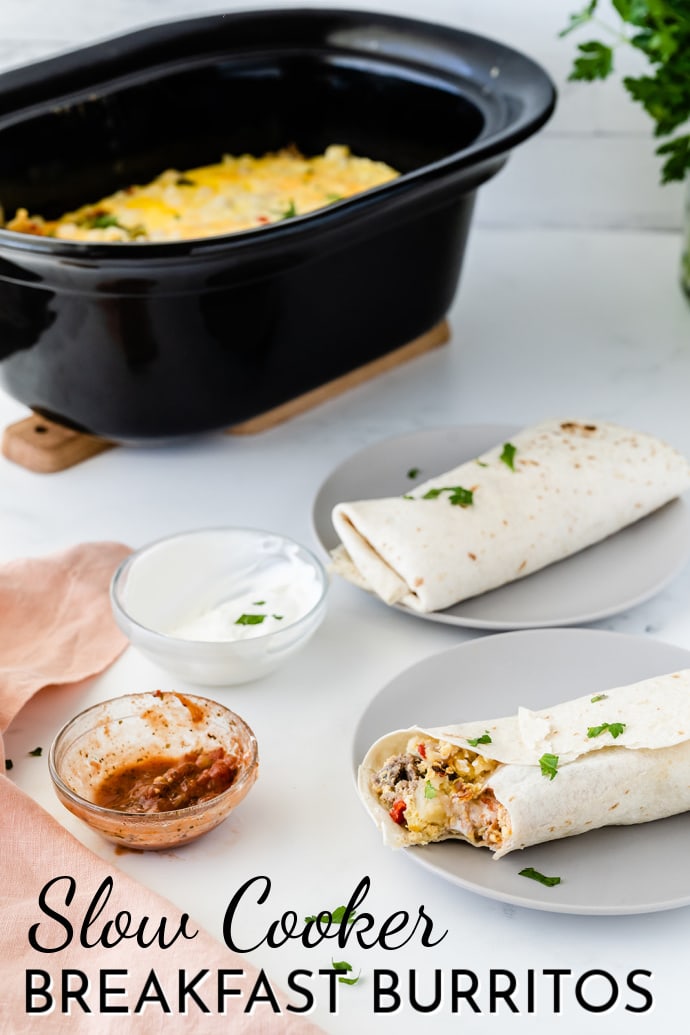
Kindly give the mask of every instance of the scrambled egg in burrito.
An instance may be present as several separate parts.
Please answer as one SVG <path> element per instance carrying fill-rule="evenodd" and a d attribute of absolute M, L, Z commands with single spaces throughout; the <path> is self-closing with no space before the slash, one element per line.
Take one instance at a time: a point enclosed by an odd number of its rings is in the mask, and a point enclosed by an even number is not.
<path fill-rule="evenodd" d="M 514 850 L 611 825 L 639 824 L 690 810 L 690 668 L 580 698 L 538 711 L 522 708 L 513 716 L 434 729 L 413 728 L 389 733 L 371 746 L 359 770 L 359 791 L 365 805 L 389 845 L 395 847 L 424 844 L 454 838 L 491 850 L 496 859 Z"/>
<path fill-rule="evenodd" d="M 49 220 L 21 208 L 6 225 L 6 229 L 33 235 L 88 242 L 161 242 L 214 236 L 260 227 L 313 211 L 385 183 L 397 177 L 398 172 L 385 163 L 352 155 L 347 147 L 332 144 L 322 155 L 306 157 L 293 147 L 259 157 L 248 155 L 224 156 L 221 162 L 181 172 L 173 169 L 166 170 L 149 184 L 129 186 L 101 200 Z"/>

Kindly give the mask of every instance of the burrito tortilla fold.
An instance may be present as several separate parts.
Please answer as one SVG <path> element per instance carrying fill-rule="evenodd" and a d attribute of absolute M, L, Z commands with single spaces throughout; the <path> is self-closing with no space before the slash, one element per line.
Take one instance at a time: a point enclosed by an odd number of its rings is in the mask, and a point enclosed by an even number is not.
<path fill-rule="evenodd" d="M 606 690 L 535 712 L 521 707 L 514 716 L 429 729 L 415 727 L 386 734 L 371 746 L 358 771 L 358 785 L 361 798 L 389 846 L 400 847 L 455 838 L 492 851 L 495 860 L 515 850 L 607 826 L 640 824 L 690 810 L 690 668 L 629 685 Z"/>
<path fill-rule="evenodd" d="M 420 613 L 438 611 L 528 575 L 600 541 L 653 512 L 690 488 L 690 464 L 679 452 L 653 436 L 605 422 L 549 420 L 520 432 L 479 456 L 412 488 L 403 496 L 337 503 L 332 512 L 332 522 L 341 544 L 332 552 L 333 569 L 352 583 L 375 593 L 388 604 L 402 604 Z"/>

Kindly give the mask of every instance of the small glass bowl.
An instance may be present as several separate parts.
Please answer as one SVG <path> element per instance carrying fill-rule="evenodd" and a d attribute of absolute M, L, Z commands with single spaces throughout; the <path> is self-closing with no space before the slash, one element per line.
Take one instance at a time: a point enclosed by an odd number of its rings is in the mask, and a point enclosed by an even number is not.
<path fill-rule="evenodd" d="M 115 620 L 133 646 L 166 671 L 192 685 L 217 686 L 246 683 L 269 674 L 304 646 L 320 624 L 325 614 L 328 577 L 322 564 L 308 549 L 280 534 L 249 528 L 223 527 L 186 531 L 154 542 L 131 554 L 116 571 L 111 584 L 111 601 Z M 243 638 L 225 640 L 217 632 L 180 634 L 180 626 L 220 607 L 233 606 L 237 600 L 237 614 L 228 620 L 228 631 Z M 252 612 L 266 610 L 265 622 L 250 625 L 253 614 L 238 634 L 238 619 L 246 608 Z M 286 608 L 270 605 L 281 593 L 294 596 L 295 613 L 275 616 Z"/>
<path fill-rule="evenodd" d="M 49 770 L 57 796 L 69 811 L 108 840 L 118 845 L 140 850 L 160 850 L 179 846 L 197 838 L 220 824 L 244 798 L 258 776 L 258 750 L 255 736 L 244 720 L 222 705 L 206 698 L 169 691 L 156 691 L 125 695 L 98 704 L 83 711 L 66 724 L 54 739 L 49 752 Z M 204 802 L 166 812 L 140 813 L 104 807 L 94 802 L 99 784 L 111 773 L 146 758 L 170 757 L 171 764 L 190 752 L 220 748 L 235 758 L 238 769 L 234 781 L 226 790 Z"/>

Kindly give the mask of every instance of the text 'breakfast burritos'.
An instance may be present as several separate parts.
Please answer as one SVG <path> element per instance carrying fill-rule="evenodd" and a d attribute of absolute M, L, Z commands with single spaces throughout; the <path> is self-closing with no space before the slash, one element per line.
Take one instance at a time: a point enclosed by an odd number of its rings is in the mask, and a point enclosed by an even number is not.
<path fill-rule="evenodd" d="M 403 496 L 338 503 L 331 517 L 341 543 L 332 553 L 334 570 L 350 581 L 379 595 L 387 604 L 402 604 L 422 613 L 440 610 L 528 575 L 600 541 L 644 517 L 690 488 L 690 464 L 680 453 L 657 438 L 609 423 L 551 420 L 522 431 L 478 457 L 412 488 Z"/>
<path fill-rule="evenodd" d="M 514 850 L 603 827 L 644 823 L 690 810 L 690 668 L 586 696 L 535 712 L 521 707 L 514 716 L 429 729 L 415 727 L 390 733 L 373 743 L 359 769 L 358 786 L 364 804 L 390 846 L 398 847 L 456 838 L 479 847 L 488 847 L 497 859 Z"/>

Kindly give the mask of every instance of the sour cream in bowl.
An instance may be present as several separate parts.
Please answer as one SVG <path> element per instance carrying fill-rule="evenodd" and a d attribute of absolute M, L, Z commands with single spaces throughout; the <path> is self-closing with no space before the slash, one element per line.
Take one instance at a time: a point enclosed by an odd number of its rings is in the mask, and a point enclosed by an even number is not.
<path fill-rule="evenodd" d="M 131 554 L 116 571 L 111 584 L 111 601 L 116 622 L 135 647 L 166 671 L 195 685 L 229 685 L 252 681 L 270 673 L 305 645 L 321 623 L 325 613 L 328 578 L 323 565 L 309 550 L 285 536 L 257 529 L 224 527 L 187 531 L 154 542 Z"/>

